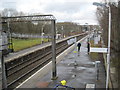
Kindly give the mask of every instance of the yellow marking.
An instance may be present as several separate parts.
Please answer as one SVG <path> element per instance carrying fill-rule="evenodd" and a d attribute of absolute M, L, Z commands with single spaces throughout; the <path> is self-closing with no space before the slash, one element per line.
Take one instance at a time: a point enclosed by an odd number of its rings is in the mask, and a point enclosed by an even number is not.
<path fill-rule="evenodd" d="M 77 51 L 73 51 L 73 53 L 77 53 Z"/>

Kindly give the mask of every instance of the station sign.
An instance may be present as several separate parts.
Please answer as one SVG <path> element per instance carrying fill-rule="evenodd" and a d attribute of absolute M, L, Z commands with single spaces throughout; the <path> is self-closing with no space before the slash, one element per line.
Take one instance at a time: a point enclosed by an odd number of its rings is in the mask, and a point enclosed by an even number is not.
<path fill-rule="evenodd" d="M 90 47 L 90 52 L 94 52 L 103 53 L 107 53 L 108 49 L 106 48 L 99 48 L 95 47 L 97 48 L 93 47 Z"/>
<path fill-rule="evenodd" d="M 74 38 L 70 38 L 72 39 L 67 40 L 68 45 L 72 44 L 76 42 L 76 37 Z"/>

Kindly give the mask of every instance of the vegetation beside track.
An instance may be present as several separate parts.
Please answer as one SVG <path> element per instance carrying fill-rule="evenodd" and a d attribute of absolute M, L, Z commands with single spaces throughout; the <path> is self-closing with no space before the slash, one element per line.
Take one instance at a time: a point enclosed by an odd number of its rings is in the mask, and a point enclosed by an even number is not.
<path fill-rule="evenodd" d="M 37 39 L 12 39 L 13 43 L 13 47 L 14 51 L 19 51 L 33 46 L 41 44 L 41 39 L 39 38 L 35 38 Z M 44 42 L 48 42 L 48 39 L 44 38 L 43 40 Z"/>

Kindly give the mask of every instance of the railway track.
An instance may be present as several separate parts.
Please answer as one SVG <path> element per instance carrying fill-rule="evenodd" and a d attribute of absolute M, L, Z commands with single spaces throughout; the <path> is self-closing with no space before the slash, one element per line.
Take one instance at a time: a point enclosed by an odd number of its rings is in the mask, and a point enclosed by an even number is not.
<path fill-rule="evenodd" d="M 47 47 L 46 50 L 43 50 L 39 51 L 39 54 L 38 52 L 32 57 L 25 60 L 21 60 L 21 62 L 17 63 L 14 65 L 8 66 L 7 69 L 7 80 L 8 88 L 15 88 L 17 86 L 26 79 L 33 74 L 38 70 L 44 66 L 44 65 L 48 63 L 52 60 L 52 56 L 51 47 Z M 56 55 L 57 55 L 63 51 L 70 46 L 66 44 L 68 43 L 59 43 L 61 44 L 57 45 L 56 51 Z"/>
<path fill-rule="evenodd" d="M 52 60 L 52 48 L 51 46 L 47 46 L 47 47 L 41 49 L 34 52 L 32 52 L 21 57 L 15 59 L 9 62 L 5 63 L 6 69 L 7 83 L 7 87 L 10 88 L 14 88 L 16 87 L 21 83 L 32 75 L 41 68 Z M 56 44 L 56 56 L 60 54 L 62 52 L 71 45 L 68 45 L 66 41 L 68 39 L 64 39 L 66 40 L 61 41 Z M 82 34 L 78 36 L 76 36 L 77 38 L 77 40 L 79 40 L 87 34 Z"/>

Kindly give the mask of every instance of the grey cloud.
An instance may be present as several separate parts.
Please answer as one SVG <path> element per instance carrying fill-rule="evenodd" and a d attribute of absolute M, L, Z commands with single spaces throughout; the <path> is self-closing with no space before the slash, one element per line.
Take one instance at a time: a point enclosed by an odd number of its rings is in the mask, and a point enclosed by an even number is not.
<path fill-rule="evenodd" d="M 72 2 L 61 3 L 57 2 L 52 2 L 54 3 L 49 3 L 49 4 L 45 6 L 44 10 L 48 12 L 52 12 L 50 11 L 54 12 L 52 11 L 56 12 L 54 11 L 58 12 L 69 13 L 67 14 L 79 12 L 81 10 L 86 9 L 86 6 L 88 6 L 88 3 Z"/>

